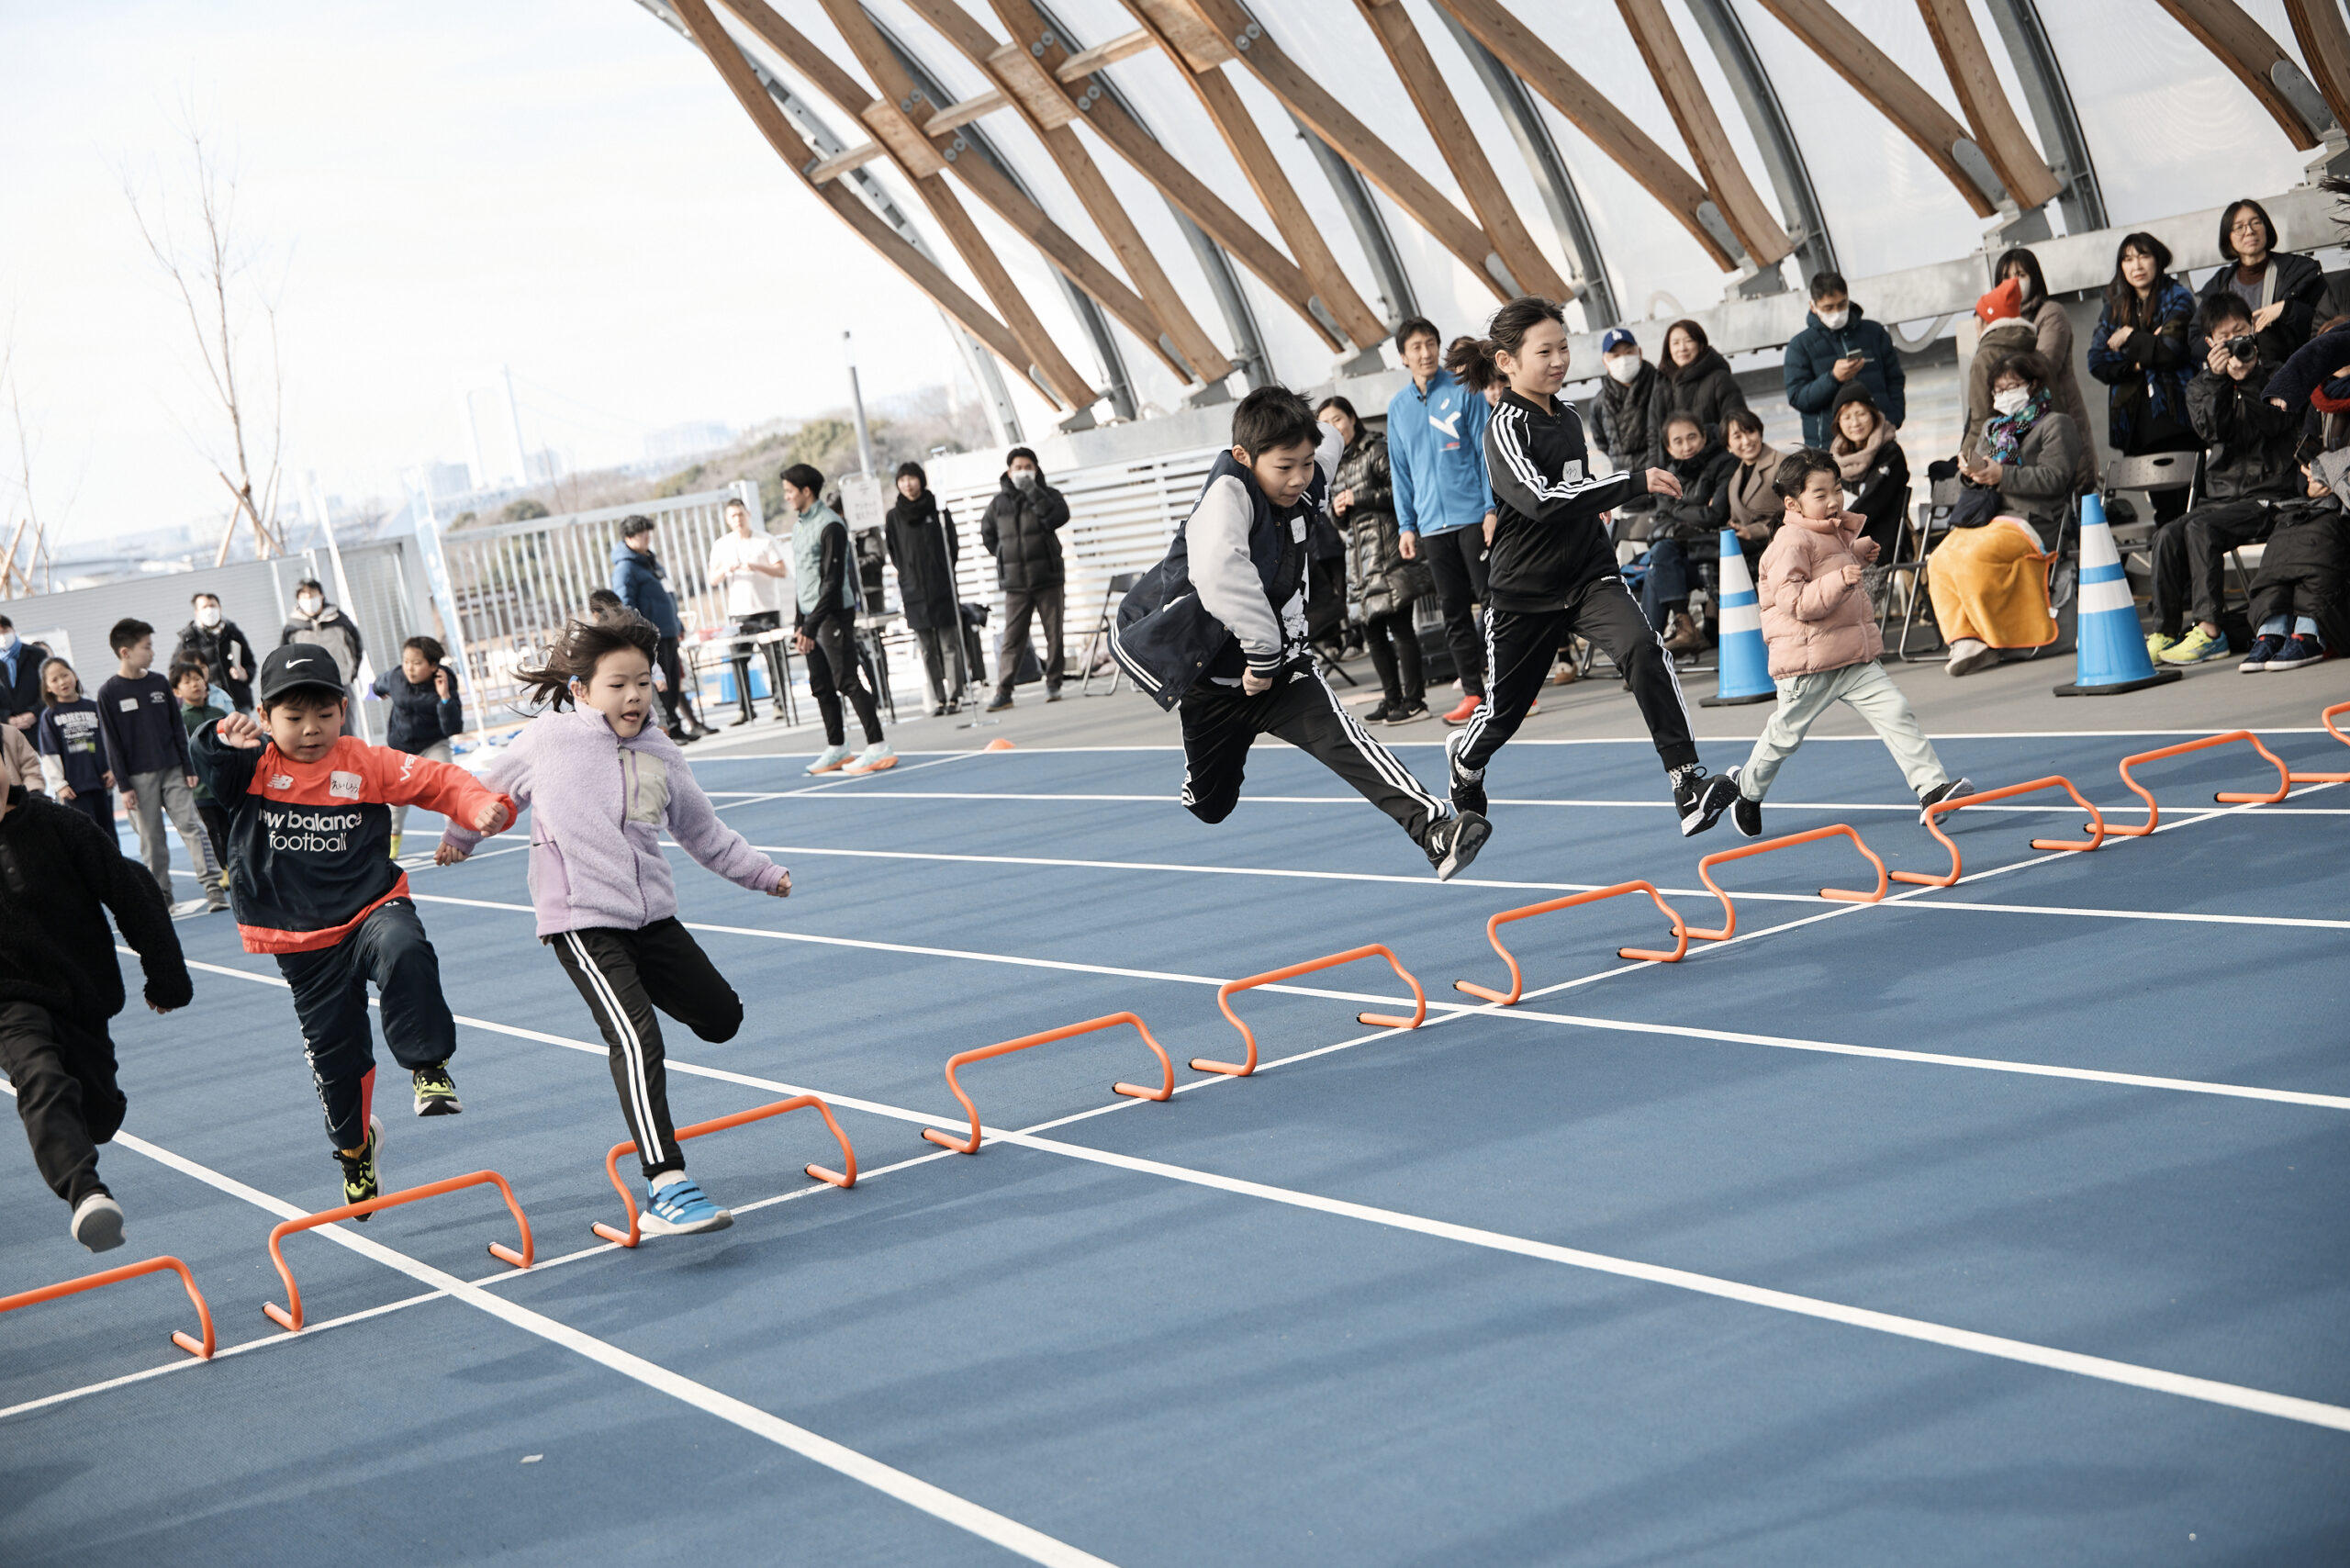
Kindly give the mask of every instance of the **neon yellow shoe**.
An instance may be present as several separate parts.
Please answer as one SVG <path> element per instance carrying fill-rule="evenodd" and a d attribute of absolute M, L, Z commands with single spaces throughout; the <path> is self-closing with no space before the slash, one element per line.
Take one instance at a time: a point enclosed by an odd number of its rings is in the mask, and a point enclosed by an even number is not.
<path fill-rule="evenodd" d="M 2157 655 L 2157 662 L 2168 666 L 2190 666 L 2229 656 L 2229 648 L 2224 635 L 2215 636 L 2206 633 L 2199 624 L 2189 628 L 2186 634 Z"/>
<path fill-rule="evenodd" d="M 389 837 L 389 855 L 391 858 L 396 860 L 399 857 L 403 835 L 396 832 Z"/>

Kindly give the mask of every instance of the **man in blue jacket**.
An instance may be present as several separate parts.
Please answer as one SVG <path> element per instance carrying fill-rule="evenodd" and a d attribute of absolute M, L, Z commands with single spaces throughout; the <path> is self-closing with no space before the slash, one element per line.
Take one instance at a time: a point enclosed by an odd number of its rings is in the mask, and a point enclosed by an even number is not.
<path fill-rule="evenodd" d="M 1845 384 L 1857 378 L 1868 390 L 1875 406 L 1897 428 L 1906 420 L 1905 375 L 1890 334 L 1851 300 L 1846 281 L 1835 271 L 1823 271 L 1809 280 L 1810 310 L 1807 328 L 1786 344 L 1784 372 L 1787 402 L 1802 415 L 1805 445 L 1828 451 L 1834 433 L 1830 415 L 1836 398 Z"/>
<path fill-rule="evenodd" d="M 1483 640 L 1472 607 L 1487 594 L 1484 526 L 1494 508 L 1483 462 L 1483 433 L 1491 406 L 1438 364 L 1442 340 L 1432 322 L 1416 317 L 1406 319 L 1396 331 L 1396 348 L 1413 382 L 1392 398 L 1387 412 L 1387 442 L 1401 554 L 1426 563 L 1437 586 L 1449 648 L 1465 695 L 1460 704 L 1443 715 L 1447 724 L 1462 725 L 1477 711 L 1485 691 Z"/>
<path fill-rule="evenodd" d="M 678 745 L 688 744 L 709 732 L 693 713 L 685 687 L 677 648 L 683 627 L 674 598 L 666 584 L 666 570 L 654 553 L 655 522 L 641 513 L 623 520 L 621 539 L 612 548 L 610 586 L 624 605 L 647 620 L 659 634 L 655 662 L 666 683 L 659 693 L 667 719 L 666 731 Z"/>

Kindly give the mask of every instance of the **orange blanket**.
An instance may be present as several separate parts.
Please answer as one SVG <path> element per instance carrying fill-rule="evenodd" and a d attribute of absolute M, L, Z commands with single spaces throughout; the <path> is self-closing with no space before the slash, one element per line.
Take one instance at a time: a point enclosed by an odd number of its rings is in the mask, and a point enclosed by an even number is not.
<path fill-rule="evenodd" d="M 1997 648 L 2038 647 L 2053 642 L 2058 634 L 2047 595 L 2047 569 L 2054 557 L 2042 551 L 2036 532 L 2020 519 L 2001 516 L 1983 527 L 1951 531 L 1929 556 L 1929 589 L 1938 624 L 1946 644 L 1971 637 Z"/>

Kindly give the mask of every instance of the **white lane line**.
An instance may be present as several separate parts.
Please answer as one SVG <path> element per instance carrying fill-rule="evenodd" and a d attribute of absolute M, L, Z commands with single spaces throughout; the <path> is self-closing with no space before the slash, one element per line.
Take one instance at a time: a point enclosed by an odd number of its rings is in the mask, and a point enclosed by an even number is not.
<path fill-rule="evenodd" d="M 1934 732 L 1928 737 L 1933 740 L 2048 739 L 2109 739 L 2140 737 L 2195 737 L 2217 733 L 2208 729 L 2143 729 L 2021 732 Z M 1052 745 L 1020 743 L 1015 755 L 1179 753 L 1183 749 L 1180 744 L 1141 745 Z M 1652 737 L 1643 734 L 1615 737 L 1533 738 L 1520 734 L 1510 741 L 1511 747 L 1556 747 L 1624 745 L 1653 746 Z M 2322 735 L 2328 733 L 2321 726 L 2299 727 L 2262 725 L 2261 735 Z M 1753 735 L 1701 735 L 1694 738 L 1698 745 L 1752 745 Z M 1806 742 L 1880 744 L 1874 734 L 1831 735 L 1814 734 Z M 798 757 L 815 754 L 727 754 L 706 758 L 714 762 Z M 1392 749 L 1404 745 L 1441 748 L 1443 740 L 1399 740 L 1382 735 L 1382 743 Z M 803 726 L 781 734 L 796 734 L 811 726 Z"/>
<path fill-rule="evenodd" d="M 1413 886 L 1433 890 L 1472 888 L 1514 890 L 1568 892 L 1593 890 L 1606 884 L 1456 878 L 1447 884 L 1421 876 L 1055 857 L 840 848 L 806 846 L 755 845 L 763 854 L 1024 866 L 1052 868 L 1368 882 Z M 1916 901 L 1910 907 L 1936 909 L 1971 909 L 2001 913 L 2233 924 L 2350 929 L 2350 920 L 1990 903 Z M 1812 894 L 1732 890 L 1736 900 L 1813 903 L 1830 902 Z M 1710 900 L 1714 895 L 1703 888 L 1661 888 L 1665 896 Z"/>
<path fill-rule="evenodd" d="M 1013 791 L 886 790 L 859 794 L 856 799 L 916 801 L 960 801 L 998 802 L 1175 804 L 1181 797 L 1174 793 Z M 1490 803 L 1497 807 L 1662 810 L 1674 809 L 1671 800 L 1494 797 Z M 1879 812 L 1915 815 L 1918 809 L 1913 802 L 1775 802 L 1774 810 L 1848 812 Z M 1331 805 L 1372 807 L 1360 795 L 1274 795 L 1251 793 L 1241 797 L 1242 805 Z M 2078 814 L 2079 808 L 2069 804 L 2013 806 L 1997 803 L 1970 809 L 1979 813 Z M 719 810 L 785 798 L 804 798 L 819 792 L 813 789 L 749 796 L 725 802 Z M 2275 809 L 2265 815 L 2350 815 L 2350 809 Z M 2100 805 L 2099 810 L 2109 818 L 2144 813 L 2143 804 Z M 2200 802 L 2171 803 L 2165 810 L 2179 812 L 2200 809 Z M 2303 790 L 2288 798 L 2300 799 Z"/>
<path fill-rule="evenodd" d="M 1400 1230 L 1616 1276 L 2266 1416 L 2350 1432 L 2350 1408 L 1747 1283 L 1684 1270 L 1629 1260 L 1044 1137 L 1037 1131 L 985 1128 L 984 1137 L 1079 1160 Z M 937 1493 L 935 1488 L 673 1373 L 416 1261 L 328 1226 L 326 1235 L 401 1271 L 749 1429 L 769 1436 L 749 1418 L 786 1429 L 795 1440 L 772 1439 L 862 1481 L 867 1477 L 799 1445 L 802 1440 L 868 1465 L 893 1480 Z M 120 1133 L 117 1140 L 288 1218 L 297 1210 Z M 946 1493 L 938 1497 L 1018 1530 L 1027 1529 Z M 1092 1562 L 1083 1554 L 1049 1558 L 1029 1552 L 1038 1562 Z M 1088 1117 L 1133 1105 L 1125 1100 L 1080 1114 Z M 935 1120 L 901 1108 L 890 1108 L 900 1120 Z M 643 1367 L 648 1377 L 599 1353 Z M 1191 1089 L 1224 1080 L 1219 1076 L 1183 1086 Z M 1049 1537 L 1036 1539 L 1073 1552 Z M 684 1385 L 682 1393 L 654 1377 Z"/>
<path fill-rule="evenodd" d="M 862 784 L 868 778 L 880 778 L 882 773 L 844 776 L 818 776 L 818 782 L 791 789 L 761 793 L 729 791 L 721 793 L 737 796 L 713 807 L 717 812 L 778 799 L 808 797 L 838 790 L 844 787 Z M 975 750 L 950 754 L 908 767 L 885 770 L 890 777 L 986 755 L 996 755 Z"/>
<path fill-rule="evenodd" d="M 888 1464 L 488 1291 L 333 1224 L 312 1232 L 509 1324 L 708 1414 L 1024 1558 L 1058 1568 L 1103 1568 L 1103 1560 Z M 283 1219 L 302 1216 L 306 1210 L 130 1134 L 117 1133 L 114 1142 Z"/>
<path fill-rule="evenodd" d="M 1681 1270 L 1606 1255 L 1117 1153 L 1026 1134 L 990 1135 L 1002 1141 L 1101 1165 L 1443 1239 L 1862 1328 L 1952 1349 L 2343 1431 L 2350 1431 L 2350 1408 L 2241 1385 L 2059 1349 Z"/>

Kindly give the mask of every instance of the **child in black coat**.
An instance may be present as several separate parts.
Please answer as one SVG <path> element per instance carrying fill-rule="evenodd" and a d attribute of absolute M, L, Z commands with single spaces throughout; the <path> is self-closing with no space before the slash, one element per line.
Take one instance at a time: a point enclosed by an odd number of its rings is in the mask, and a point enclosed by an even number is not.
<path fill-rule="evenodd" d="M 464 718 L 455 673 L 445 664 L 445 649 L 435 638 L 421 635 L 409 638 L 402 646 L 400 668 L 376 677 L 372 685 L 373 694 L 389 704 L 386 745 L 395 750 L 444 763 L 454 761 L 451 742 L 464 731 Z M 390 857 L 399 856 L 408 806 L 400 805 L 393 808 Z"/>
<path fill-rule="evenodd" d="M 106 1024 L 126 1003 L 107 911 L 142 962 L 147 1003 L 162 1014 L 191 1001 L 192 985 L 160 886 L 84 813 L 16 787 L 0 799 L 0 1065 L 16 1091 L 17 1106 L 42 1177 L 73 1208 L 72 1235 L 94 1253 L 122 1243 L 123 1212 L 98 1177 L 96 1145 L 110 1140 L 127 1112 Z"/>

